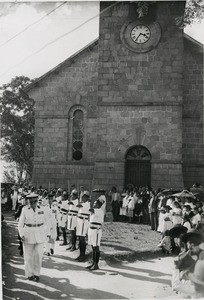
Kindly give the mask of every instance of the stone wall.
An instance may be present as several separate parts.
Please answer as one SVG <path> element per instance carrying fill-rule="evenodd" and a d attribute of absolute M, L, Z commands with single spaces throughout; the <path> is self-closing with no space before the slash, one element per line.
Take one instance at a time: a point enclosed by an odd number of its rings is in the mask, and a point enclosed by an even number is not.
<path fill-rule="evenodd" d="M 182 178 L 181 159 L 182 155 L 181 151 L 182 141 L 182 111 L 180 106 L 149 106 L 131 106 L 102 106 L 99 108 L 98 131 L 98 149 L 97 162 L 95 167 L 94 180 L 95 185 L 102 185 L 109 188 L 115 184 L 121 191 L 124 185 L 125 155 L 127 149 L 134 145 L 143 145 L 149 150 L 152 156 L 152 185 L 155 187 L 182 187 L 183 183 Z"/>
<path fill-rule="evenodd" d="M 203 50 L 201 45 L 196 45 L 191 41 L 185 39 L 184 64 L 184 92 L 183 115 L 183 167 L 184 183 L 186 187 L 192 186 L 195 182 L 199 182 L 204 186 L 204 114 L 203 116 L 204 109 L 203 86 Z"/>
<path fill-rule="evenodd" d="M 53 188 L 58 188 L 60 187 L 64 189 L 70 189 L 71 185 L 75 185 L 79 191 L 79 186 L 83 185 L 87 189 L 91 191 L 93 186 L 93 182 L 94 164 L 88 164 L 84 165 L 71 163 L 69 164 L 64 163 L 60 164 L 56 162 L 56 163 L 49 164 L 43 163 L 45 164 L 39 164 L 35 163 L 32 182 L 35 187 L 41 185 L 48 188 L 48 189 Z"/>
<path fill-rule="evenodd" d="M 67 188 L 67 179 L 76 181 L 77 177 L 79 182 L 88 179 L 89 186 L 93 175 L 93 168 L 88 166 L 94 164 L 97 144 L 96 120 L 97 116 L 97 89 L 98 67 L 98 48 L 97 41 L 77 55 L 67 60 L 53 71 L 43 76 L 30 90 L 29 94 L 35 101 L 35 147 L 34 162 L 33 183 L 44 184 L 51 186 L 59 184 L 62 187 Z M 84 154 L 83 159 L 80 163 L 76 161 L 72 161 L 71 135 L 70 130 L 72 120 L 71 113 L 78 108 L 84 110 L 84 123 L 85 127 L 84 138 Z"/>
<path fill-rule="evenodd" d="M 120 38 L 120 32 L 123 24 L 129 20 L 129 3 L 119 3 L 115 6 L 101 15 L 100 24 L 99 49 L 99 87 L 98 98 L 99 104 L 106 104 L 115 103 L 119 105 L 126 105 L 132 103 L 136 104 L 156 103 L 160 102 L 164 104 L 168 102 L 173 103 L 182 103 L 183 51 L 183 31 L 178 29 L 175 23 L 174 18 L 175 12 L 184 4 L 180 2 L 172 6 L 170 2 L 158 2 L 157 7 L 157 18 L 162 30 L 162 35 L 159 43 L 156 48 L 146 53 L 138 54 L 127 49 L 123 44 Z M 101 10 L 102 12 L 106 3 L 101 2 Z"/>
<path fill-rule="evenodd" d="M 100 22 L 99 53 L 99 82 L 98 103 L 99 107 L 98 130 L 98 142 L 99 148 L 94 176 L 97 185 L 111 186 L 113 182 L 122 189 L 124 185 L 125 153 L 130 146 L 139 145 L 145 146 L 150 152 L 152 156 L 152 187 L 183 187 L 181 162 L 182 158 L 182 105 L 183 93 L 182 89 L 183 65 L 183 32 L 176 27 L 174 17 L 177 10 L 182 8 L 184 3 L 178 3 L 173 6 L 168 2 L 157 2 L 157 18 L 162 30 L 161 40 L 156 48 L 146 53 L 138 54 L 127 49 L 120 39 L 120 31 L 124 23 L 129 20 L 129 3 L 119 3 L 102 14 Z M 101 2 L 101 12 L 108 4 Z M 110 169 L 110 161 L 115 165 Z"/>

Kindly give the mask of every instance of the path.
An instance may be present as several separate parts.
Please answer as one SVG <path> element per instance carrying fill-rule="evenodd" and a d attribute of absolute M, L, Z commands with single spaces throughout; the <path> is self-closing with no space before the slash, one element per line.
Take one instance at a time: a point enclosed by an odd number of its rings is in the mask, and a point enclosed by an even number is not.
<path fill-rule="evenodd" d="M 65 246 L 59 246 L 60 241 L 57 243 L 54 256 L 50 257 L 44 256 L 43 261 L 43 266 L 39 283 L 29 281 L 25 279 L 24 272 L 23 258 L 19 256 L 17 234 L 17 224 L 8 212 L 5 219 L 6 223 L 2 227 L 2 239 L 3 243 L 2 264 L 3 299 L 35 300 L 46 299 L 142 299 L 169 298 L 167 299 L 179 298 L 171 290 L 171 274 L 173 265 L 173 261 L 172 257 L 165 257 L 133 262 L 135 263 L 122 263 L 112 264 L 108 263 L 103 260 L 100 261 L 100 270 L 94 271 L 89 271 L 84 268 L 88 263 L 79 263 L 73 259 L 78 255 L 78 251 L 72 252 L 67 251 Z"/>

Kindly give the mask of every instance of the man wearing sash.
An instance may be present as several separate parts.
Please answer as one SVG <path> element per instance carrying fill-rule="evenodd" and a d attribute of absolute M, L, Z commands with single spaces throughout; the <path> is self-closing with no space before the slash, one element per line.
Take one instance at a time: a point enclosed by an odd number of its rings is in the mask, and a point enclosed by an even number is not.
<path fill-rule="evenodd" d="M 45 246 L 45 251 L 48 256 L 50 256 L 50 254 L 54 254 L 54 249 L 55 243 L 57 236 L 57 223 L 59 219 L 60 215 L 57 204 L 56 200 L 53 199 L 53 195 L 51 192 L 48 196 L 48 200 L 49 202 L 46 207 L 48 212 L 49 219 L 51 224 L 51 228 L 50 230 L 51 234 L 50 238 L 46 241 Z"/>
<path fill-rule="evenodd" d="M 88 231 L 88 244 L 92 246 L 93 254 L 93 263 L 85 268 L 91 270 L 95 270 L 99 269 L 98 262 L 99 262 L 100 254 L 100 250 L 99 248 L 101 240 L 102 234 L 102 224 L 104 221 L 104 210 L 101 208 L 103 204 L 103 200 L 98 199 L 98 200 L 94 202 L 94 204 L 93 209 L 90 209 L 91 214 L 90 217 L 90 225 Z"/>
<path fill-rule="evenodd" d="M 57 192 L 56 190 L 55 198 L 57 203 L 58 209 L 59 213 L 60 211 L 60 210 L 62 202 L 62 189 L 60 188 L 58 188 Z M 57 223 L 57 237 L 56 239 L 58 242 L 60 234 L 59 224 L 59 220 Z"/>
<path fill-rule="evenodd" d="M 76 249 L 76 233 L 77 217 L 78 209 L 80 209 L 76 206 L 79 204 L 78 193 L 76 189 L 72 191 L 72 193 L 70 201 L 68 202 L 69 206 L 68 217 L 67 225 L 67 229 L 71 232 L 71 246 L 65 250 L 75 251 Z"/>
<path fill-rule="evenodd" d="M 65 192 L 63 192 L 62 199 L 61 207 L 60 208 L 60 216 L 58 224 L 62 231 L 63 237 L 63 243 L 60 244 L 60 246 L 68 245 L 67 244 L 66 231 L 67 219 L 69 207 L 68 202 L 68 194 Z"/>
<path fill-rule="evenodd" d="M 77 217 L 77 223 L 76 234 L 79 238 L 79 245 L 80 255 L 75 259 L 78 261 L 84 261 L 85 259 L 86 243 L 85 238 L 87 234 L 88 230 L 89 218 L 90 213 L 89 208 L 90 210 L 89 192 L 88 191 L 84 191 L 84 193 L 82 197 L 82 202 L 78 205 L 79 209 Z"/>

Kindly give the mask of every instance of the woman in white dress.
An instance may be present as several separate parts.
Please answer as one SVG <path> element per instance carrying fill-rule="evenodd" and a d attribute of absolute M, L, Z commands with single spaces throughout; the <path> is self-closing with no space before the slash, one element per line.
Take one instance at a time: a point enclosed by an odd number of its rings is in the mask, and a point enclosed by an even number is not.
<path fill-rule="evenodd" d="M 163 228 L 163 232 L 164 234 L 166 230 L 170 230 L 173 227 L 172 216 L 170 212 L 171 208 L 171 207 L 167 205 L 164 207 L 166 212 L 165 211 L 164 219 Z"/>
<path fill-rule="evenodd" d="M 165 220 L 164 222 L 166 211 L 164 207 L 161 207 L 159 211 L 160 211 L 159 216 L 159 221 L 158 219 L 159 224 L 157 230 L 159 232 L 162 234 L 163 234 L 164 224 Z"/>
<path fill-rule="evenodd" d="M 120 213 L 121 221 L 125 221 L 126 217 L 127 217 L 127 213 L 129 200 L 129 195 L 128 193 L 123 197 L 122 202 L 122 207 L 120 209 Z"/>
<path fill-rule="evenodd" d="M 172 218 L 173 226 L 177 225 L 181 225 L 182 223 L 182 210 L 178 202 L 176 200 L 173 204 L 173 207 L 171 212 L 172 216 Z"/>

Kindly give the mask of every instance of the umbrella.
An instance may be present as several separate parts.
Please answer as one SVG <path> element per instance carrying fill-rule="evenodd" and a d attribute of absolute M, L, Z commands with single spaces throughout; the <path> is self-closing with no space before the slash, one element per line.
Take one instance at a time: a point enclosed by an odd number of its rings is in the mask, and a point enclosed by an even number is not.
<path fill-rule="evenodd" d="M 183 191 L 179 193 L 173 194 L 173 196 L 177 197 L 190 198 L 194 198 L 195 200 L 195 198 L 194 194 L 186 190 L 183 190 Z"/>
<path fill-rule="evenodd" d="M 189 190 L 192 192 L 195 196 L 196 194 L 196 197 L 200 200 L 204 200 L 204 188 L 200 187 L 201 188 L 194 188 L 194 187 Z"/>
<path fill-rule="evenodd" d="M 188 228 L 182 225 L 175 225 L 174 227 L 169 230 L 169 233 L 170 237 L 175 238 L 179 238 L 181 234 L 182 234 L 186 233 L 188 229 L 186 229 Z"/>
<path fill-rule="evenodd" d="M 162 195 L 171 195 L 178 192 L 178 190 L 170 189 L 165 189 L 163 190 L 157 194 L 158 197 Z"/>

